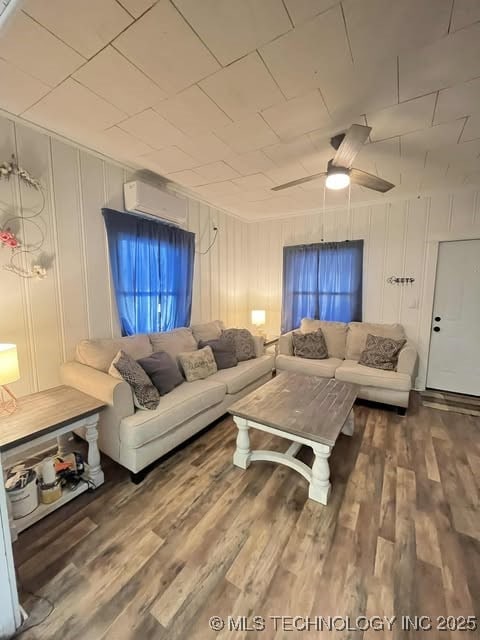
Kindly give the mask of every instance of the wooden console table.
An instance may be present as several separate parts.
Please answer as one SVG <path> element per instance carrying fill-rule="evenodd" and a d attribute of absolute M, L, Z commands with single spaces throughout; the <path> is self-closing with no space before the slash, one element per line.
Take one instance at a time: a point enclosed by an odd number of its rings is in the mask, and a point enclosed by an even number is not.
<path fill-rule="evenodd" d="M 47 505 L 41 504 L 31 513 L 24 517 L 16 520 L 10 519 L 12 538 L 16 540 L 16 535 L 42 518 L 79 495 L 92 486 L 96 488 L 103 484 L 104 476 L 100 462 L 100 456 L 97 443 L 98 435 L 97 426 L 100 412 L 106 404 L 69 386 L 60 386 L 41 392 L 32 394 L 19 399 L 17 409 L 13 414 L 0 417 L 0 446 L 1 466 L 5 471 L 8 466 L 12 466 L 12 459 L 18 460 L 19 455 L 36 445 L 46 443 L 56 437 L 60 456 L 66 452 L 63 445 L 67 434 L 78 428 L 85 428 L 85 437 L 88 443 L 88 453 L 86 469 L 84 476 L 85 482 L 80 482 L 74 490 L 64 489 L 61 498 L 55 502 Z M 0 477 L 0 490 L 4 492 L 3 473 Z"/>

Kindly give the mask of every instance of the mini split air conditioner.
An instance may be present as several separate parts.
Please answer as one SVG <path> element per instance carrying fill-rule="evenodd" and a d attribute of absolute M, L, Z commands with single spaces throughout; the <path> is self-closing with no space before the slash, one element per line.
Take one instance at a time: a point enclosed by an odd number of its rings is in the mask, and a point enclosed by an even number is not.
<path fill-rule="evenodd" d="M 187 211 L 187 204 L 185 199 L 166 192 L 157 187 L 138 180 L 124 183 L 124 197 L 126 210 L 141 215 L 145 215 L 155 217 L 176 225 L 181 225 L 186 221 Z"/>

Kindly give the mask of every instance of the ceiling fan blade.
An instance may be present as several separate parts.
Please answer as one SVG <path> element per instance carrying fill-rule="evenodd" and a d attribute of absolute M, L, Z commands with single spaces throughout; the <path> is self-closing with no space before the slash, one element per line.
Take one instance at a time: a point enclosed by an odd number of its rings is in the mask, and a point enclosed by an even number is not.
<path fill-rule="evenodd" d="M 349 168 L 351 167 L 356 156 L 362 148 L 371 131 L 371 127 L 356 124 L 352 124 L 346 133 L 333 159 L 332 164 L 338 166 Z"/>
<path fill-rule="evenodd" d="M 321 177 L 326 175 L 326 171 L 321 173 L 314 174 L 307 177 L 302 178 L 282 184 L 283 185 L 276 186 L 271 189 L 273 191 L 277 191 L 292 187 L 301 184 L 315 180 Z"/>
<path fill-rule="evenodd" d="M 352 168 L 350 172 L 350 178 L 351 182 L 360 186 L 368 188 L 379 192 L 384 193 L 392 189 L 395 185 L 377 176 L 358 169 Z"/>

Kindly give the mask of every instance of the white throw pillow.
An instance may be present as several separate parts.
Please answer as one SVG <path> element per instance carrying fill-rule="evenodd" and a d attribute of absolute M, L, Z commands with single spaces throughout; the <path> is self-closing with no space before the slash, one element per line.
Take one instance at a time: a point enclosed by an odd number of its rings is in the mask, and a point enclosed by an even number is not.
<path fill-rule="evenodd" d="M 204 379 L 217 372 L 217 367 L 212 350 L 210 346 L 208 346 L 193 352 L 179 353 L 178 359 L 183 370 L 187 382 L 192 382 L 196 380 Z"/>

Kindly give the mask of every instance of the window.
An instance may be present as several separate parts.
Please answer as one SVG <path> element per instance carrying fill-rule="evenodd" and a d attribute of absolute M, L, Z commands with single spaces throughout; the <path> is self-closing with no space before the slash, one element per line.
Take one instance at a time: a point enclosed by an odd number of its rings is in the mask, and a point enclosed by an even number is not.
<path fill-rule="evenodd" d="M 303 317 L 325 320 L 348 322 L 362 319 L 362 282 L 363 240 L 335 243 L 324 243 L 284 247 L 283 268 L 282 333 L 298 328 Z"/>
<path fill-rule="evenodd" d="M 164 331 L 190 324 L 194 254 L 194 234 L 158 221 L 150 220 L 124 213 L 120 213 L 109 209 L 102 209 L 107 230 L 112 275 L 115 288 L 118 311 L 123 335 Z"/>

